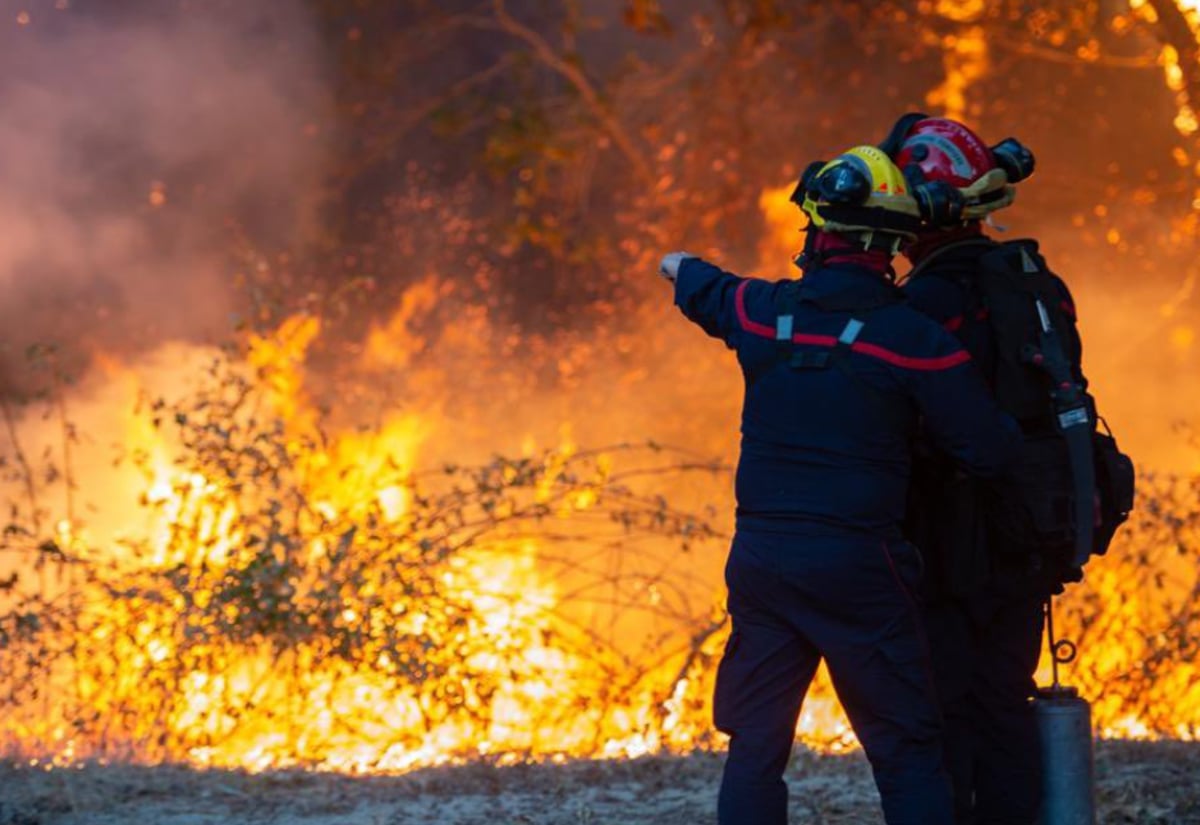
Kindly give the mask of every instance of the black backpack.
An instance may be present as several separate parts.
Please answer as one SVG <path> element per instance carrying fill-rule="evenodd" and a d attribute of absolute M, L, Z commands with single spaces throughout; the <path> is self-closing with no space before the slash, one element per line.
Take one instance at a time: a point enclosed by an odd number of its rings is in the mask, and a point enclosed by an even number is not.
<path fill-rule="evenodd" d="M 1131 459 L 1121 451 L 1107 426 L 1097 428 L 1099 418 L 1080 367 L 1081 345 L 1065 286 L 1047 267 L 1034 240 L 1016 240 L 991 246 L 978 260 L 978 269 L 958 280 L 973 298 L 979 315 L 986 314 L 995 346 L 995 365 L 991 377 L 998 404 L 1019 421 L 1023 434 L 1021 459 L 1010 473 L 990 489 L 982 506 L 995 555 L 1038 556 L 1059 581 L 1079 580 L 1088 555 L 1105 553 L 1116 531 L 1133 508 L 1134 470 Z"/>

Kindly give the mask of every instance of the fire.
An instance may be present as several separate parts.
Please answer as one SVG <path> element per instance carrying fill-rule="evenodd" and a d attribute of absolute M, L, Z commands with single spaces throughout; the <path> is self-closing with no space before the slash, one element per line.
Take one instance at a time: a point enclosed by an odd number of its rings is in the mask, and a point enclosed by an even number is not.
<path fill-rule="evenodd" d="M 942 49 L 945 77 L 942 83 L 926 95 L 926 105 L 944 112 L 946 117 L 969 123 L 975 113 L 969 105 L 966 96 L 971 86 L 986 75 L 989 67 L 989 50 L 983 27 L 975 24 L 985 11 L 985 4 L 980 0 L 937 0 L 933 9 L 936 14 L 961 25 L 957 33 L 944 35 L 940 42 L 932 42 Z M 935 37 L 931 32 L 928 37 Z"/>
<path fill-rule="evenodd" d="M 7 679 L 35 678 L 29 695 L 10 683 L 13 705 L 0 724 L 0 741 L 7 753 L 66 763 L 83 758 L 167 759 L 256 770 L 295 765 L 347 771 L 394 771 L 465 758 L 560 754 L 630 755 L 703 743 L 712 737 L 694 709 L 708 684 L 696 661 L 709 661 L 720 641 L 714 630 L 696 641 L 695 650 L 665 653 L 661 668 L 630 684 L 618 651 L 592 640 L 587 618 L 564 609 L 562 588 L 582 584 L 556 566 L 580 565 L 574 557 L 554 560 L 544 532 L 566 542 L 576 520 L 603 505 L 614 470 L 610 454 L 583 460 L 570 443 L 535 458 L 461 470 L 447 469 L 445 486 L 413 476 L 430 425 L 417 413 L 397 413 L 374 428 L 325 433 L 300 369 L 307 349 L 320 334 L 320 319 L 300 315 L 247 342 L 244 362 L 224 364 L 190 405 L 146 404 L 126 420 L 125 443 L 141 473 L 145 532 L 125 538 L 118 553 L 85 544 L 64 522 L 55 533 L 62 551 L 97 566 L 42 590 L 18 589 L 15 617 L 62 599 L 70 605 L 50 632 L 18 622 L 6 629 L 4 656 L 30 644 L 54 661 L 54 666 L 4 667 Z M 648 522 L 659 511 L 622 486 L 615 516 Z M 126 400 L 145 396 L 133 373 L 109 362 L 106 378 L 126 387 Z M 641 598 L 654 608 L 666 602 L 656 580 L 643 577 Z M 372 370 L 388 351 L 379 329 L 365 359 Z M 179 427 L 172 438 L 161 424 L 168 413 Z M 392 343 L 406 326 L 402 317 L 392 323 Z M 618 532 L 636 537 L 640 527 L 630 521 Z M 400 307 L 400 316 L 420 303 L 419 295 Z M 42 562 L 31 546 L 24 557 Z"/>
<path fill-rule="evenodd" d="M 89 759 L 167 760 L 252 770 L 292 766 L 355 772 L 398 771 L 460 760 L 630 756 L 721 745 L 710 724 L 711 681 L 725 638 L 720 571 L 732 502 L 727 468 L 712 465 L 708 456 L 732 454 L 738 384 L 731 362 L 690 358 L 695 331 L 654 322 L 670 308 L 638 310 L 643 328 L 668 329 L 649 343 L 618 326 L 560 339 L 515 336 L 451 283 L 429 278 L 412 284 L 393 311 L 332 371 L 312 367 L 331 325 L 316 313 L 300 313 L 242 338 L 234 354 L 178 346 L 141 363 L 104 359 L 98 374 L 105 391 L 70 397 L 76 416 L 122 442 L 122 464 L 111 468 L 103 445 L 76 445 L 76 482 L 33 467 L 14 475 L 32 487 L 10 491 L 18 505 L 5 535 L 0 599 L 0 752 L 56 766 Z M 1195 481 L 1162 476 L 1149 482 L 1128 537 L 1061 601 L 1061 630 L 1081 642 L 1081 658 L 1068 675 L 1090 701 L 1104 735 L 1195 737 L 1200 729 L 1200 676 L 1193 661 L 1176 656 L 1199 623 L 1196 574 L 1176 548 L 1200 547 Z M 951 117 L 971 119 L 970 90 L 992 61 L 977 0 L 931 0 L 923 5 L 957 28 L 939 43 L 946 75 L 926 103 Z M 762 192 L 761 274 L 779 278 L 803 240 L 789 182 Z M 810 745 L 841 751 L 856 743 L 823 669 L 803 708 L 797 732 Z M 94 514 L 35 495 L 43 481 L 55 492 L 102 493 Z M 1171 311 L 1170 352 L 1181 357 L 1194 347 L 1194 322 Z M 57 438 L 31 416 L 9 433 L 8 454 L 24 438 L 40 446 Z M 1083 311 L 1088 345 L 1101 354 L 1119 335 Z M 646 377 L 665 375 L 679 386 L 679 400 L 648 398 Z M 1177 53 L 1161 55 L 1169 88 L 1185 95 Z M 622 444 L 631 431 L 689 450 Z M 1187 99 L 1180 98 L 1180 132 L 1196 130 Z M 553 392 L 539 387 L 527 362 L 554 376 Z M 617 447 L 588 452 L 598 433 L 616 436 Z M 643 346 L 651 356 L 629 367 L 621 359 Z M 611 424 L 614 408 L 627 417 L 625 430 Z M 480 445 L 512 455 L 483 459 Z M 1080 305 L 1101 303 L 1084 285 Z M 1109 242 L 1127 243 L 1114 226 Z"/>
<path fill-rule="evenodd" d="M 0 741 L 9 755 L 64 764 L 87 758 L 164 759 L 251 770 L 295 766 L 354 772 L 395 771 L 465 759 L 556 758 L 569 755 L 618 757 L 718 745 L 708 719 L 713 670 L 723 642 L 719 579 L 714 575 L 690 581 L 678 561 L 678 540 L 702 548 L 719 565 L 722 537 L 700 519 L 657 498 L 664 470 L 678 476 L 670 487 L 716 502 L 727 496 L 727 476 L 686 470 L 622 447 L 590 455 L 568 441 L 551 450 L 483 465 L 429 470 L 428 449 L 444 432 L 416 411 L 397 410 L 371 428 L 328 429 L 303 364 L 322 327 L 318 319 L 300 315 L 247 342 L 244 360 L 218 363 L 194 394 L 172 403 L 129 403 L 124 436 L 141 474 L 142 529 L 109 549 L 70 521 L 59 524 L 54 537 L 65 574 L 40 593 L 21 582 L 17 616 L 57 602 L 49 627 L 6 623 L 2 657 L 10 701 L 0 724 Z M 1200 723 L 1195 667 L 1181 662 L 1161 671 L 1141 706 L 1111 685 L 1155 652 L 1147 635 L 1189 591 L 1178 567 L 1158 565 L 1169 578 L 1163 603 L 1128 598 L 1131 561 L 1116 553 L 1092 566 L 1086 587 L 1064 604 L 1065 630 L 1092 635 L 1072 676 L 1095 705 L 1097 722 L 1106 735 L 1195 735 Z M 822 671 L 803 710 L 798 733 L 809 743 L 837 751 L 856 746 L 853 735 Z M 412 341 L 409 323 L 393 320 L 364 351 L 362 369 L 375 370 L 390 351 L 384 339 Z M 106 379 L 125 386 L 125 401 L 146 398 L 133 371 L 110 362 Z M 795 246 L 795 219 L 767 210 L 781 245 Z M 629 460 L 651 461 L 644 489 Z M 1169 539 L 1140 528 L 1149 552 Z M 24 557 L 54 567 L 38 547 L 25 547 Z M 1200 542 L 1195 526 L 1184 525 L 1183 543 Z M 420 294 L 399 309 L 412 319 Z M 1169 715 L 1150 700 L 1171 696 Z M 53 664 L 23 659 L 37 649 Z M 641 547 L 635 560 L 621 552 L 626 545 Z M 657 639 L 639 650 L 628 639 Z"/>
<path fill-rule="evenodd" d="M 764 272 L 777 272 L 781 262 L 794 258 L 803 246 L 804 234 L 798 230 L 797 207 L 790 199 L 796 185 L 792 182 L 777 188 L 767 188 L 761 193 L 758 203 L 768 230 L 763 236 L 759 251 L 760 267 Z"/>
<path fill-rule="evenodd" d="M 23 577 L 30 566 L 52 565 L 32 542 L 16 549 L 25 563 L 0 651 L 11 704 L 0 722 L 0 744 L 9 755 L 64 764 L 87 758 L 165 759 L 256 770 L 294 765 L 346 771 L 394 771 L 464 759 L 570 755 L 618 757 L 714 744 L 708 709 L 714 665 L 725 637 L 716 580 L 678 569 L 679 542 L 720 566 L 721 533 L 656 493 L 663 477 L 677 476 L 676 495 L 709 501 L 728 477 L 706 465 L 688 469 L 657 447 L 644 448 L 647 470 L 622 466 L 637 449 L 582 453 L 565 428 L 561 445 L 539 452 L 524 437 L 526 458 L 430 470 L 423 453 L 446 434 L 425 410 L 447 402 L 418 398 L 414 409 L 396 409 L 371 426 L 335 426 L 322 411 L 305 362 L 323 330 L 320 318 L 300 314 L 247 339 L 238 359 L 202 351 L 180 356 L 206 376 L 172 401 L 156 401 L 134 367 L 106 360 L 102 376 L 125 410 L 122 443 L 139 485 L 109 533 L 64 521 L 55 535 L 65 574 L 48 584 Z M 425 345 L 414 327 L 442 292 L 425 281 L 415 286 L 390 320 L 368 336 L 357 371 L 415 368 L 407 355 Z M 799 726 L 806 740 L 842 750 L 854 742 L 823 674 Z M 21 623 L 58 600 L 67 605 L 46 628 Z M 474 353 L 483 327 L 450 343 Z M 638 546 L 637 559 L 624 560 L 628 541 Z M 38 650 L 37 659 L 18 664 L 24 650 Z"/>
<path fill-rule="evenodd" d="M 1178 112 L 1173 124 L 1178 132 L 1185 137 L 1193 135 L 1200 127 L 1193 104 L 1185 87 L 1185 79 L 1178 49 L 1173 45 L 1169 43 L 1163 45 L 1160 51 L 1158 61 L 1163 67 L 1165 81 L 1169 89 L 1175 93 Z M 1172 0 L 1183 14 L 1193 34 L 1200 39 L 1200 4 L 1192 0 Z M 1129 0 L 1129 6 L 1134 15 L 1150 23 L 1158 23 L 1159 15 L 1155 7 L 1144 0 Z"/>
<path fill-rule="evenodd" d="M 709 724 L 710 682 L 723 639 L 717 577 L 700 580 L 697 601 L 676 603 L 683 622 L 662 622 L 678 590 L 695 587 L 679 574 L 633 570 L 621 581 L 604 562 L 605 578 L 593 580 L 583 566 L 614 539 L 592 517 L 618 521 L 620 542 L 646 539 L 644 555 L 678 569 L 672 538 L 695 536 L 719 560 L 721 538 L 692 517 L 637 497 L 621 467 L 630 458 L 620 448 L 587 457 L 570 439 L 552 450 L 466 469 L 421 470 L 439 426 L 415 411 L 396 410 L 373 427 L 327 430 L 303 364 L 321 329 L 320 319 L 299 315 L 248 341 L 244 360 L 218 366 L 191 401 L 151 405 L 132 370 L 110 362 L 105 380 L 125 386 L 125 440 L 140 467 L 145 528 L 110 551 L 67 522 L 56 528 L 57 545 L 82 559 L 117 565 L 49 589 L 76 605 L 46 640 L 27 628 L 7 628 L 10 652 L 42 639 L 57 664 L 47 673 L 5 663 L 12 678 L 35 675 L 40 693 L 17 698 L 0 724 L 0 740 L 9 754 L 64 763 L 87 758 L 167 759 L 256 770 L 293 765 L 345 771 L 397 771 L 451 761 L 582 755 L 620 757 L 717 744 Z M 1074 675 L 1106 735 L 1194 735 L 1200 722 L 1194 667 L 1180 662 L 1159 675 L 1148 696 L 1172 696 L 1169 718 L 1110 686 L 1154 651 L 1143 629 L 1157 626 L 1188 591 L 1177 567 L 1155 567 L 1172 576 L 1162 605 L 1125 596 L 1133 578 L 1128 557 L 1116 554 L 1093 565 L 1087 585 L 1064 603 L 1063 628 L 1093 634 Z M 802 740 L 836 751 L 856 746 L 825 671 L 820 672 L 797 727 Z M 415 344 L 410 324 L 431 294 L 420 284 L 392 322 L 375 331 L 358 367 L 372 372 L 394 355 L 386 340 Z M 779 240 L 763 248 L 795 248 L 795 217 L 776 205 L 787 197 L 774 190 L 763 193 L 764 215 Z M 650 633 L 668 642 L 631 656 L 619 641 Z M 726 479 L 696 479 L 701 500 L 721 500 Z M 1151 549 L 1167 541 L 1141 530 Z M 172 436 L 162 418 L 179 425 Z"/>

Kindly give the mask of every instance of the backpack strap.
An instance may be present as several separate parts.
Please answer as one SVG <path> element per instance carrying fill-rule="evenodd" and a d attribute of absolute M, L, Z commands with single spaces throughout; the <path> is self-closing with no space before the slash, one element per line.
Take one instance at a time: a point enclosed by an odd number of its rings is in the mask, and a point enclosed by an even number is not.
<path fill-rule="evenodd" d="M 1094 428 L 1089 399 L 1082 386 L 1075 382 L 1071 365 L 1061 339 L 1061 332 L 1055 329 L 1049 319 L 1049 314 L 1040 298 L 1034 298 L 1039 320 L 1039 343 L 1026 348 L 1023 354 L 1033 365 L 1043 370 L 1052 380 L 1054 388 L 1050 396 L 1053 400 L 1057 426 L 1066 441 L 1075 490 L 1074 498 L 1076 547 L 1073 562 L 1074 567 L 1082 567 L 1092 552 L 1096 487 L 1092 432 Z"/>

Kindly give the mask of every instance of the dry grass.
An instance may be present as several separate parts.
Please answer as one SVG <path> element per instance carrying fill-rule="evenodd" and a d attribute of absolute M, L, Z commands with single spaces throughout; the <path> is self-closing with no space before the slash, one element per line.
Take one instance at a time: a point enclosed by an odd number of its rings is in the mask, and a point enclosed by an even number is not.
<path fill-rule="evenodd" d="M 679 757 L 652 757 L 628 761 L 573 761 L 563 765 L 537 764 L 500 767 L 482 764 L 427 769 L 396 777 L 361 777 L 293 772 L 251 774 L 172 767 L 92 766 L 50 772 L 11 765 L 0 766 L 0 825 L 227 825 L 394 825 L 429 822 L 450 825 L 560 825 L 584 823 L 696 823 L 712 821 L 722 755 L 698 753 Z M 1108 742 L 1097 748 L 1100 820 L 1105 825 L 1200 824 L 1200 744 Z M 861 754 L 836 758 L 799 750 L 791 766 L 792 822 L 810 825 L 859 825 L 880 822 L 868 767 Z"/>

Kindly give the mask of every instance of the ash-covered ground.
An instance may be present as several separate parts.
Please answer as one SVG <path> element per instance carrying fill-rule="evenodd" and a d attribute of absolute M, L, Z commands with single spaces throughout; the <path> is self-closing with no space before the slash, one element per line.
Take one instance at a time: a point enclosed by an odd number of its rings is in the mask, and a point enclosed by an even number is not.
<path fill-rule="evenodd" d="M 473 765 L 427 769 L 396 777 L 360 777 L 298 772 L 256 774 L 163 767 L 95 766 L 49 771 L 7 764 L 0 766 L 0 825 L 325 825 L 399 825 L 403 823 L 439 823 L 445 825 L 557 825 L 587 823 L 649 823 L 665 825 L 714 822 L 715 797 L 723 755 L 698 752 L 690 756 L 650 757 L 628 761 L 581 761 L 501 767 Z M 1098 821 L 1107 825 L 1200 824 L 1200 743 L 1103 742 L 1097 747 Z M 799 749 L 789 770 L 792 805 L 791 823 L 810 825 L 863 825 L 882 822 L 867 763 L 861 753 L 845 756 L 823 756 Z"/>

